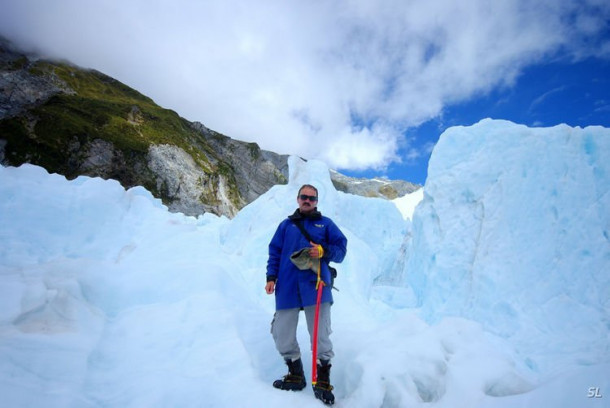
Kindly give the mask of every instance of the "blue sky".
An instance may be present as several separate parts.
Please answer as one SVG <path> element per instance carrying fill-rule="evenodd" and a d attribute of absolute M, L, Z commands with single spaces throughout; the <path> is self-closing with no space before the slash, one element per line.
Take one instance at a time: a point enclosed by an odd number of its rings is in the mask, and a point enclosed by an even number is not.
<path fill-rule="evenodd" d="M 565 123 L 574 127 L 599 126 L 610 127 L 610 61 L 598 58 L 590 58 L 578 62 L 560 61 L 539 64 L 526 68 L 513 86 L 495 89 L 488 94 L 445 107 L 441 115 L 405 132 L 407 137 L 412 137 L 422 145 L 421 151 L 427 151 L 423 146 L 434 144 L 445 129 L 457 125 L 471 125 L 485 118 L 503 119 L 533 127 L 547 127 Z M 391 179 L 403 179 L 423 185 L 427 175 L 427 166 L 429 155 L 423 155 L 414 160 L 391 164 L 383 175 Z M 379 172 L 373 170 L 361 171 L 349 171 L 345 173 L 357 177 L 379 177 Z M 409 152 L 403 152 L 403 157 L 407 156 Z"/>
<path fill-rule="evenodd" d="M 353 176 L 387 176 L 424 184 L 429 154 L 442 131 L 453 125 L 469 125 L 487 117 L 510 120 L 532 126 L 551 126 L 562 122 L 578 127 L 592 124 L 608 126 L 610 39 L 610 3 L 606 0 L 517 0 L 456 2 L 452 0 L 337 0 L 333 1 L 227 0 L 89 0 L 0 0 L 0 34 L 25 49 L 103 72 L 149 96 L 160 105 L 233 138 L 258 143 L 262 149 L 324 161 L 331 167 Z"/>

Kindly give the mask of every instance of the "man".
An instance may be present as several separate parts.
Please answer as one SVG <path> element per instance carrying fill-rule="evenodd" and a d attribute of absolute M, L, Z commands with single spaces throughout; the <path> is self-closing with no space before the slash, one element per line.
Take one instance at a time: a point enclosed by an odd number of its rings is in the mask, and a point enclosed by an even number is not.
<path fill-rule="evenodd" d="M 269 253 L 266 290 L 267 294 L 275 293 L 276 309 L 271 326 L 271 330 L 277 350 L 284 359 L 289 371 L 283 378 L 274 382 L 273 387 L 284 390 L 302 390 L 306 385 L 300 350 L 296 335 L 298 319 L 300 310 L 304 310 L 311 341 L 313 341 L 313 329 L 317 294 L 318 270 L 321 278 L 324 283 L 319 314 L 318 340 L 317 383 L 313 386 L 315 397 L 330 405 L 334 403 L 333 387 L 330 383 L 330 361 L 334 354 L 330 339 L 331 329 L 330 309 L 333 301 L 331 290 L 331 275 L 328 262 L 342 263 L 346 253 L 347 239 L 331 219 L 325 217 L 317 210 L 318 192 L 313 185 L 303 185 L 299 190 L 297 196 L 298 209 L 290 216 L 280 223 L 269 245 Z M 299 268 L 298 258 L 306 260 L 309 267 Z M 304 228 L 305 232 L 301 231 L 299 224 Z"/>

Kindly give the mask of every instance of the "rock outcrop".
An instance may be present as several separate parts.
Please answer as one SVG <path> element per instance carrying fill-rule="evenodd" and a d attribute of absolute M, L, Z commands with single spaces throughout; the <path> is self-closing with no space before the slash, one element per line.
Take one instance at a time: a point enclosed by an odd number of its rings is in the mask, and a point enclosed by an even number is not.
<path fill-rule="evenodd" d="M 391 200 L 412 193 L 422 186 L 402 180 L 390 180 L 386 178 L 378 178 L 370 179 L 349 177 L 335 171 L 331 170 L 331 179 L 336 189 L 344 192 L 367 197 L 379 197 Z"/>
<path fill-rule="evenodd" d="M 11 48 L 10 44 L 0 39 L 0 79 L 0 120 L 21 114 L 29 108 L 38 105 L 60 93 L 74 93 L 57 75 L 48 75 L 44 76 L 38 75 L 34 68 L 35 60 L 31 60 L 26 56 Z"/>

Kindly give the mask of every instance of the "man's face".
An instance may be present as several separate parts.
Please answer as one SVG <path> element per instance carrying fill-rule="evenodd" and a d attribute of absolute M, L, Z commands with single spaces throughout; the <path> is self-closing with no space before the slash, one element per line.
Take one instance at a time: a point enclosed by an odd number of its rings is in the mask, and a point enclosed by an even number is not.
<path fill-rule="evenodd" d="M 300 212 L 307 213 L 313 211 L 317 205 L 317 196 L 316 191 L 308 187 L 306 187 L 301 190 L 297 199 L 297 204 L 298 202 Z M 308 198 L 304 200 L 300 196 L 305 196 L 316 197 L 316 200 L 313 201 Z"/>

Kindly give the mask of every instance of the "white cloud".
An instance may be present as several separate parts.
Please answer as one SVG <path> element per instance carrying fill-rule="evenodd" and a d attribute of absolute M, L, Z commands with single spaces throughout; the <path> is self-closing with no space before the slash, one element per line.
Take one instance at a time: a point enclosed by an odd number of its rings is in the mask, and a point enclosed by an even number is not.
<path fill-rule="evenodd" d="M 361 170 L 371 167 L 382 170 L 391 162 L 400 161 L 396 153 L 399 147 L 400 133 L 391 127 L 379 123 L 369 128 L 347 128 L 336 134 L 332 139 L 325 143 L 325 148 L 321 150 L 314 145 L 309 146 L 311 156 L 320 158 L 326 162 L 334 163 L 337 168 Z"/>
<path fill-rule="evenodd" d="M 599 38 L 610 16 L 610 6 L 599 0 L 580 2 L 519 0 L 496 2 L 477 0 L 456 3 L 448 0 L 435 2 L 391 0 L 369 1 L 347 0 L 331 2 L 234 1 L 142 0 L 123 1 L 39 0 L 1 0 L 0 33 L 25 45 L 39 47 L 52 56 L 66 58 L 79 65 L 95 68 L 122 81 L 186 117 L 235 138 L 257 142 L 265 149 L 325 159 L 331 167 L 359 169 L 380 168 L 400 159 L 397 151 L 410 151 L 430 148 L 402 140 L 401 131 L 440 114 L 444 106 L 487 92 L 496 86 L 513 84 L 521 69 L 561 49 L 578 59 L 597 53 L 608 56 L 608 42 Z"/>
<path fill-rule="evenodd" d="M 531 102 L 528 111 L 532 112 L 536 110 L 537 107 L 543 104 L 546 100 L 550 98 L 554 95 L 565 91 L 568 88 L 565 86 L 560 86 L 546 92 L 535 99 Z"/>

